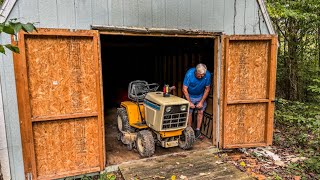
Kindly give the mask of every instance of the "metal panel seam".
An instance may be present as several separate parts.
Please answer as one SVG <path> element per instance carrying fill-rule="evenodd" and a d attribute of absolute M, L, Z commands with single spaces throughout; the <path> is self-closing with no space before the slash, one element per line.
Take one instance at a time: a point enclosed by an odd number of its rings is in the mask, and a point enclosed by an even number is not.
<path fill-rule="evenodd" d="M 2 104 L 1 110 L 0 111 L 2 110 L 3 121 L 4 125 L 4 135 L 5 141 L 7 152 L 8 159 L 7 164 L 3 164 L 0 166 L 6 166 L 10 167 L 8 169 L 9 177 L 12 178 L 11 175 L 12 175 L 10 165 L 10 159 L 9 154 L 8 141 L 6 128 L 4 108 L 4 104 L 3 93 L 1 77 L 1 72 L 0 74 L 0 100 Z M 0 61 L 3 61 L 3 55 L 1 55 L 1 57 Z M 2 150 L 1 148 L 0 150 Z"/>

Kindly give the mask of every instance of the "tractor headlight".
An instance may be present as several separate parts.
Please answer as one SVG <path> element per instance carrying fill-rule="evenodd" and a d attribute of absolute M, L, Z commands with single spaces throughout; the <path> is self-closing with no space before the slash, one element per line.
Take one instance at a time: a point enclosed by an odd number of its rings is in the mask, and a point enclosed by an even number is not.
<path fill-rule="evenodd" d="M 186 111 L 187 106 L 186 105 L 182 105 L 180 108 L 181 111 Z"/>
<path fill-rule="evenodd" d="M 167 106 L 165 110 L 167 113 L 171 112 L 172 108 L 173 107 L 169 106 L 168 107 Z"/>

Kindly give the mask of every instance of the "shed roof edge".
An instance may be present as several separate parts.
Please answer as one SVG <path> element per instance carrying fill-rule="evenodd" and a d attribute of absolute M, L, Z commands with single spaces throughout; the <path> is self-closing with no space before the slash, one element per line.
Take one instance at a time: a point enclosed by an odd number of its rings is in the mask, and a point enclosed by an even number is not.
<path fill-rule="evenodd" d="M 0 12 L 0 23 L 2 23 L 6 21 L 15 4 L 17 0 L 6 0 L 1 7 Z"/>

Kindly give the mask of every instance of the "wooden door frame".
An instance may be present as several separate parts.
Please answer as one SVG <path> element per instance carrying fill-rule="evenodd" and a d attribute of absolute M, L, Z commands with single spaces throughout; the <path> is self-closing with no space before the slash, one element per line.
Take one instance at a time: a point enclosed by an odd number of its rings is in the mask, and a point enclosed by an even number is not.
<path fill-rule="evenodd" d="M 220 80 L 221 54 L 221 47 L 222 49 L 221 42 L 222 32 L 215 32 L 197 31 L 176 29 L 142 28 L 136 28 L 105 26 L 92 26 L 92 30 L 93 29 L 99 30 L 100 35 L 116 35 L 131 36 L 154 37 L 190 38 L 212 38 L 214 42 L 214 57 L 213 61 L 214 67 L 213 73 L 214 75 L 212 83 L 213 83 L 213 112 L 212 119 L 213 123 L 212 132 L 212 145 L 219 146 L 219 132 L 220 134 L 219 128 L 220 106 Z"/>
<path fill-rule="evenodd" d="M 222 47 L 223 55 L 221 59 L 222 64 L 221 69 L 223 79 L 221 85 L 221 93 L 220 97 L 222 106 L 219 112 L 223 113 L 222 114 L 222 118 L 220 115 L 221 123 L 219 130 L 221 132 L 219 148 L 234 148 L 251 147 L 266 146 L 272 144 L 273 134 L 273 115 L 274 111 L 275 91 L 276 75 L 277 41 L 277 35 L 230 35 L 226 36 L 222 36 Z M 229 41 L 270 41 L 270 51 L 267 64 L 269 64 L 268 68 L 267 87 L 267 99 L 251 100 L 233 101 L 227 102 L 227 91 L 228 86 L 227 81 L 228 75 L 227 66 L 229 59 Z M 225 145 L 225 130 L 224 123 L 226 119 L 226 109 L 228 104 L 240 104 L 261 103 L 267 103 L 266 121 L 265 130 L 265 143 L 256 143 L 240 145 Z"/>
<path fill-rule="evenodd" d="M 82 113 L 65 115 L 58 117 L 46 117 L 46 121 L 49 121 L 59 119 L 67 119 L 71 118 L 96 116 L 98 117 L 99 151 L 99 169 L 93 169 L 93 171 L 97 170 L 100 171 L 105 168 L 105 146 L 104 135 L 103 96 L 101 72 L 100 43 L 99 35 L 98 31 L 92 30 L 80 30 L 74 31 L 66 29 L 56 29 L 38 28 L 36 32 L 28 33 L 21 31 L 18 35 L 18 43 L 12 36 L 12 43 L 20 48 L 20 54 L 13 53 L 14 66 L 17 94 L 19 118 L 20 122 L 21 137 L 23 154 L 24 170 L 27 178 L 37 179 L 36 163 L 33 132 L 32 129 L 32 122 L 43 121 L 43 118 L 31 118 L 31 111 L 29 93 L 28 77 L 25 47 L 25 37 L 34 35 L 39 36 L 54 36 L 77 37 L 90 37 L 93 39 L 94 57 L 98 62 L 94 65 L 100 70 L 96 72 L 97 100 L 98 114 L 84 114 Z M 81 173 L 89 173 L 81 170 L 76 172 L 71 172 L 65 175 L 72 176 Z M 52 178 L 64 177 L 64 175 L 58 175 Z"/>

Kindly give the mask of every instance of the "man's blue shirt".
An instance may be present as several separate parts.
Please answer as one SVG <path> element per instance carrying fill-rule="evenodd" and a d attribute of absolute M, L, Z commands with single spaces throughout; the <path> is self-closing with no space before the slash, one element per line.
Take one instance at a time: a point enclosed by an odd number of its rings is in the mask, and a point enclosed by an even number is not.
<path fill-rule="evenodd" d="M 205 75 L 203 78 L 199 79 L 196 78 L 195 74 L 196 68 L 192 68 L 188 70 L 184 78 L 183 86 L 184 85 L 188 87 L 188 91 L 190 98 L 199 98 L 203 96 L 204 92 L 206 86 L 210 86 L 211 82 L 211 78 L 210 74 L 212 74 L 207 70 Z"/>

